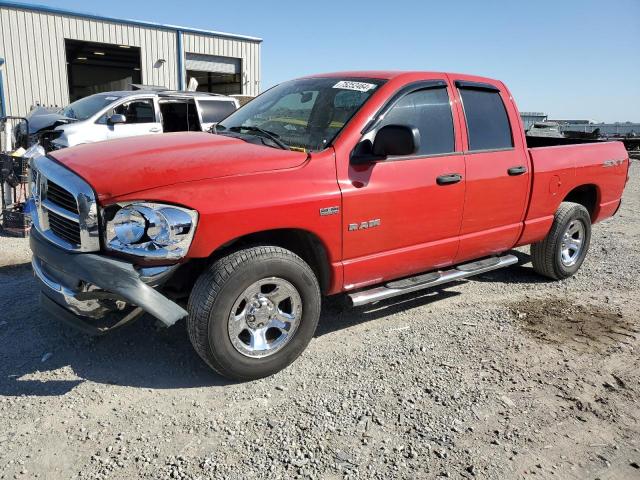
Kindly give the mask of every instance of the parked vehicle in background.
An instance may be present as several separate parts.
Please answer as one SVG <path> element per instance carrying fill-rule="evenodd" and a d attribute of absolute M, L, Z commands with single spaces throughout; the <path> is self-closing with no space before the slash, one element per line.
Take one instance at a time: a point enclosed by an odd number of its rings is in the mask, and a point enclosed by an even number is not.
<path fill-rule="evenodd" d="M 560 138 L 564 138 L 563 134 L 560 130 L 560 124 L 557 122 L 550 122 L 537 122 L 530 126 L 526 132 L 527 136 L 551 137 Z"/>
<path fill-rule="evenodd" d="M 55 151 L 32 161 L 34 221 L 31 237 L 33 267 L 42 287 L 42 305 L 54 315 L 92 332 L 105 332 L 148 312 L 168 327 L 184 317 L 191 341 L 202 360 L 224 376 L 239 379 L 263 378 L 287 366 L 305 349 L 316 329 L 323 296 L 344 292 L 355 307 L 516 264 L 511 248 L 531 244 L 533 268 L 542 275 L 559 281 L 576 273 L 588 252 L 592 224 L 616 214 L 628 176 L 629 158 L 620 141 L 529 149 L 516 104 L 503 82 L 475 76 L 424 72 L 348 72 L 307 77 L 276 85 L 216 125 L 217 135 L 190 133 L 122 140 Z"/>
<path fill-rule="evenodd" d="M 182 92 L 159 90 L 136 90 L 99 93 L 80 99 L 61 109 L 36 108 L 27 116 L 28 124 L 21 124 L 15 133 L 17 144 L 29 146 L 39 141 L 47 152 L 81 144 L 126 137 L 184 131 L 208 131 L 218 122 L 240 107 L 238 100 L 227 96 L 201 92 Z M 28 125 L 28 134 L 24 125 Z"/>

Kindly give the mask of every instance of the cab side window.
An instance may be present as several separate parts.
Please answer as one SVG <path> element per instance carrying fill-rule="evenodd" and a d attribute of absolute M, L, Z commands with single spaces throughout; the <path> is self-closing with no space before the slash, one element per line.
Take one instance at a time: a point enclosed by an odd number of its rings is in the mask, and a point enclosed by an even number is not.
<path fill-rule="evenodd" d="M 392 124 L 416 127 L 420 133 L 420 147 L 416 155 L 431 155 L 451 153 L 455 151 L 454 127 L 450 102 L 446 88 L 427 88 L 409 93 L 400 99 L 386 114 L 379 127 Z"/>
<path fill-rule="evenodd" d="M 128 123 L 152 123 L 156 121 L 153 102 L 151 99 L 145 99 L 143 100 L 137 100 L 122 104 L 115 108 L 115 113 L 125 115 Z"/>
<path fill-rule="evenodd" d="M 99 121 L 99 123 L 106 123 L 106 121 L 112 114 L 121 114 L 126 116 L 126 124 L 155 123 L 156 119 L 154 104 L 152 99 L 142 99 L 140 100 L 135 100 L 118 105 L 105 114 Z"/>
<path fill-rule="evenodd" d="M 510 124 L 504 104 L 498 91 L 476 88 L 459 88 L 461 96 L 467 125 L 469 147 L 470 151 L 479 150 L 508 149 L 513 147 L 513 142 Z"/>

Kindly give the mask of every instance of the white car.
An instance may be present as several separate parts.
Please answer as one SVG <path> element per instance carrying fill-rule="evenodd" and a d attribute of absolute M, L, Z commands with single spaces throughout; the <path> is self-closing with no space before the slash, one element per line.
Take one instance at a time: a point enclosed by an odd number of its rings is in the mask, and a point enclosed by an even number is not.
<path fill-rule="evenodd" d="M 29 128 L 28 138 L 24 138 L 26 127 L 21 123 L 21 131 L 16 132 L 16 139 L 29 146 L 38 141 L 48 151 L 88 143 L 126 137 L 182 131 L 208 131 L 217 123 L 239 108 L 239 101 L 232 97 L 202 92 L 183 92 L 156 90 L 135 90 L 99 93 L 80 99 L 57 111 L 53 111 L 41 108 L 33 111 L 27 116 Z"/>

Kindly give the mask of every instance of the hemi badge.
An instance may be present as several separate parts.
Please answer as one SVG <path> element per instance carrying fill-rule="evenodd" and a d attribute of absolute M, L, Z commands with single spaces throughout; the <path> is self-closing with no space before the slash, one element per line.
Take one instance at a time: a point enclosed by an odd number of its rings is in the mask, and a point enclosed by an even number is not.
<path fill-rule="evenodd" d="M 339 212 L 339 207 L 337 206 L 331 206 L 333 207 L 328 207 L 322 208 L 318 211 L 320 211 L 320 216 L 325 216 L 338 214 Z"/>

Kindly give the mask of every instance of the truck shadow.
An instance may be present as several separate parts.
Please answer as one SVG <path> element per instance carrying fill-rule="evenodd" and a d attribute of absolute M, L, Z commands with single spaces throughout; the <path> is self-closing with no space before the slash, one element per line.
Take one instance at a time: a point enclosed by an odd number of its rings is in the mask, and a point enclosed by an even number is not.
<path fill-rule="evenodd" d="M 515 250 L 507 252 L 507 253 L 518 257 L 518 263 L 510 267 L 491 271 L 475 276 L 469 278 L 470 281 L 497 283 L 520 284 L 543 284 L 556 282 L 556 281 L 540 275 L 536 273 L 531 265 L 531 256 L 527 253 L 522 252 Z"/>
<path fill-rule="evenodd" d="M 85 381 L 116 385 L 158 389 L 208 387 L 232 384 L 209 369 L 191 347 L 183 321 L 168 329 L 154 329 L 155 320 L 145 315 L 138 321 L 102 337 L 89 337 L 41 312 L 39 306 L 39 293 L 29 264 L 10 267 L 0 267 L 0 396 L 54 396 L 63 395 Z"/>
<path fill-rule="evenodd" d="M 40 312 L 38 290 L 29 264 L 0 268 L 0 396 L 57 396 L 66 394 L 85 381 L 107 384 L 155 389 L 190 388 L 223 386 L 235 383 L 226 380 L 209 369 L 192 348 L 183 321 L 168 329 L 156 329 L 152 317 L 144 316 L 138 321 L 102 337 L 89 337 Z M 347 308 L 344 295 L 325 299 L 316 338 L 333 332 L 456 296 L 463 292 L 447 290 L 463 281 L 432 289 L 416 292 L 357 308 Z M 529 268 L 517 266 L 476 277 L 472 281 L 535 283 L 544 281 Z"/>
<path fill-rule="evenodd" d="M 401 312 L 460 295 L 460 292 L 447 290 L 443 287 L 410 293 L 363 306 L 353 308 L 349 306 L 347 296 L 342 295 L 326 298 L 323 304 L 323 311 L 314 337 L 319 337 L 335 331 L 347 328 L 393 315 Z M 446 285 L 448 288 L 465 282 L 457 282 Z"/>

